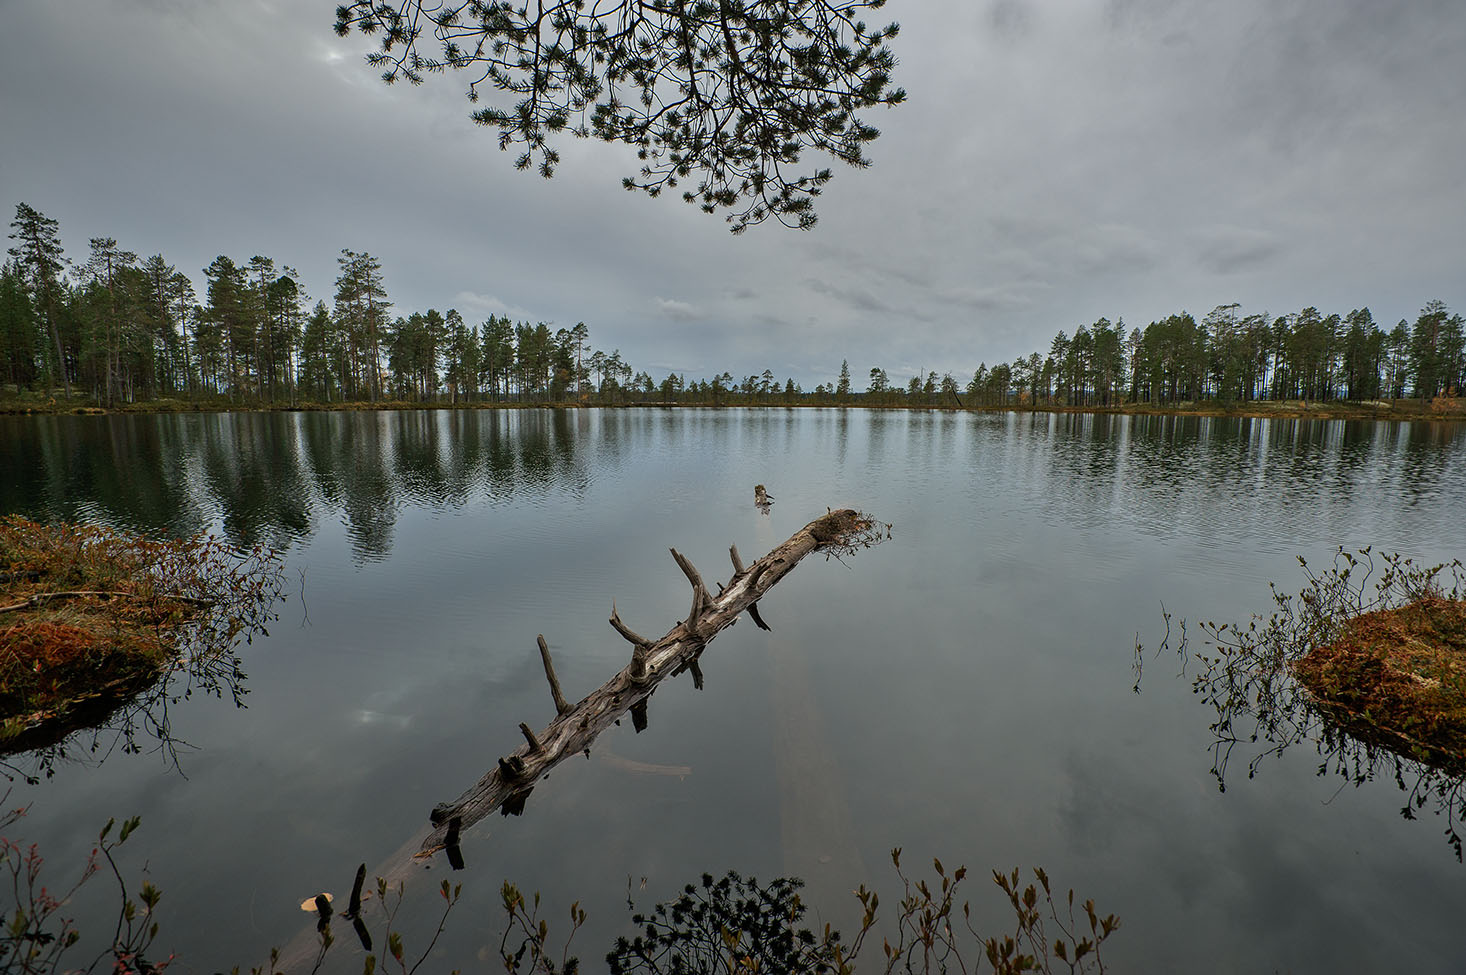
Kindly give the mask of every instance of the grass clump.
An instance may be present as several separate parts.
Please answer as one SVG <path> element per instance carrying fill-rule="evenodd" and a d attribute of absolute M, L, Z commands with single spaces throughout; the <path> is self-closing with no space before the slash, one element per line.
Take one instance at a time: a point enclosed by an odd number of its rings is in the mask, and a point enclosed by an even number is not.
<path fill-rule="evenodd" d="M 278 557 L 266 549 L 240 554 L 212 536 L 200 535 L 188 539 L 154 540 L 95 525 L 41 524 L 14 515 L 0 521 L 0 754 L 47 744 L 105 714 L 174 670 L 229 654 L 237 641 L 262 628 L 282 584 Z"/>
<path fill-rule="evenodd" d="M 153 634 L 121 626 L 112 627 L 91 613 L 73 613 L 76 624 L 49 619 L 24 620 L 0 630 L 0 715 L 4 715 L 0 730 L 0 750 L 5 747 L 4 740 L 39 728 L 50 721 L 81 710 L 84 705 L 101 702 L 144 689 L 161 676 L 170 656 L 164 643 Z"/>

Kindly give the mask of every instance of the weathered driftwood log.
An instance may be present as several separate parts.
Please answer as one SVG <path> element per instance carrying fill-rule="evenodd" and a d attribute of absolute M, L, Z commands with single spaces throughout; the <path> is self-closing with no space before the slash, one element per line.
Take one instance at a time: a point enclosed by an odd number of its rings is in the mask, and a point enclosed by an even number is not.
<path fill-rule="evenodd" d="M 710 640 L 747 610 L 765 630 L 754 605 L 805 556 L 821 548 L 860 545 L 879 537 L 874 522 L 849 509 L 831 512 L 805 526 L 780 545 L 745 569 L 735 547 L 729 550 L 735 574 L 716 597 L 708 593 L 700 573 L 685 556 L 673 549 L 671 554 L 693 588 L 692 602 L 688 617 L 654 642 L 627 628 L 613 606 L 610 625 L 633 646 L 632 659 L 624 669 L 572 707 L 564 704 L 543 637 L 539 645 L 558 712 L 549 725 L 537 733 L 520 726 L 527 743 L 508 756 L 501 757 L 482 779 L 454 801 L 437 806 L 430 817 L 434 827 L 416 855 L 428 857 L 444 847 L 449 822 L 456 820 L 464 830 L 500 808 L 512 797 L 520 797 L 564 758 L 586 752 L 597 736 L 629 710 L 644 701 L 662 678 L 686 668 L 696 670 L 696 658 Z"/>
<path fill-rule="evenodd" d="M 507 756 L 499 757 L 492 768 L 457 800 L 434 807 L 427 827 L 378 868 L 377 875 L 393 886 L 407 878 L 412 864 L 445 850 L 451 868 L 463 868 L 459 834 L 495 811 L 518 816 L 537 781 L 567 757 L 588 753 L 595 738 L 630 710 L 637 731 L 646 726 L 646 702 L 662 679 L 689 670 L 698 689 L 704 684 L 697 659 L 709 641 L 746 610 L 764 630 L 769 628 L 758 615 L 756 603 L 805 556 L 820 549 L 847 552 L 890 536 L 888 527 L 850 509 L 832 511 L 810 523 L 750 566 L 744 566 L 735 545 L 729 552 L 735 573 L 715 598 L 709 594 L 693 564 L 674 549 L 672 555 L 695 591 L 690 614 L 655 642 L 641 636 L 622 623 L 613 603 L 610 625 L 633 646 L 629 664 L 599 688 L 573 706 L 564 700 L 543 635 L 537 641 L 557 714 L 542 731 L 535 733 L 526 722 L 517 726 L 526 743 Z M 318 953 L 314 931 L 297 939 L 283 951 L 275 969 L 282 972 L 304 970 Z M 364 930 L 358 917 L 349 913 L 360 937 Z"/>

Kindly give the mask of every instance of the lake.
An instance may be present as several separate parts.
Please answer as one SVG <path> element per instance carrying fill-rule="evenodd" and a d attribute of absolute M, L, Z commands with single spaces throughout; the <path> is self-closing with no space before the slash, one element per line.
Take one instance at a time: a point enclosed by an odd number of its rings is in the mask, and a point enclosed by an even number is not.
<path fill-rule="evenodd" d="M 1428 805 L 1410 822 L 1391 772 L 1357 786 L 1319 770 L 1320 752 L 1303 743 L 1248 770 L 1235 756 L 1223 792 L 1212 772 L 1212 712 L 1195 696 L 1176 656 L 1148 654 L 1137 694 L 1134 647 L 1160 642 L 1163 606 L 1176 620 L 1239 620 L 1271 610 L 1269 581 L 1294 592 L 1305 582 L 1296 557 L 1324 564 L 1338 547 L 1397 551 L 1430 563 L 1466 556 L 1466 425 L 893 411 L 634 409 L 0 418 L 0 510 L 174 534 L 209 528 L 240 547 L 265 542 L 284 550 L 289 594 L 270 633 L 242 648 L 247 708 L 199 694 L 167 706 L 168 742 L 140 734 L 138 754 L 81 741 L 34 786 L 18 778 L 6 804 L 32 806 L 13 834 L 38 843 L 59 875 L 78 870 L 108 817 L 142 816 L 120 863 L 163 889 L 161 940 L 190 972 L 258 964 L 311 923 L 299 902 L 322 889 L 344 900 L 358 862 L 375 868 L 423 827 L 434 804 L 455 798 L 553 713 L 534 639 L 544 633 L 568 698 L 583 697 L 627 662 L 627 646 L 606 624 L 613 604 L 633 630 L 659 636 L 687 613 L 688 585 L 667 551 L 675 545 L 712 581 L 728 578 L 730 543 L 750 562 L 830 507 L 855 507 L 893 524 L 891 540 L 849 559 L 808 558 L 760 603 L 769 634 L 742 619 L 702 654 L 703 690 L 684 675 L 659 686 L 640 734 L 626 721 L 537 786 L 521 817 L 491 817 L 463 834 L 463 894 L 428 968 L 498 969 L 502 881 L 543 893 L 553 934 L 576 899 L 591 915 L 573 948 L 594 969 L 626 922 L 628 893 L 645 908 L 706 873 L 804 877 L 812 915 L 855 933 L 854 886 L 864 880 L 894 907 L 898 886 L 888 852 L 925 877 L 932 857 L 966 866 L 977 928 L 999 934 L 1012 917 L 989 871 L 1036 866 L 1123 922 L 1105 950 L 1112 971 L 1462 971 L 1466 872 L 1443 835 L 1449 820 Z M 443 857 L 410 881 L 401 917 L 410 956 L 432 936 Z M 111 931 L 104 877 L 76 905 L 82 929 Z M 345 931 L 336 969 L 360 971 L 360 955 Z M 767 514 L 752 504 L 757 482 L 777 499 Z"/>

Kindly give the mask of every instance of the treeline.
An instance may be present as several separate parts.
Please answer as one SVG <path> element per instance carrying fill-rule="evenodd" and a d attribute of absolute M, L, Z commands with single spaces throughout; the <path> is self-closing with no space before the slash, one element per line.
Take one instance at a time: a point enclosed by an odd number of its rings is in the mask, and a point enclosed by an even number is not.
<path fill-rule="evenodd" d="M 1413 324 L 1404 319 L 1385 332 L 1366 308 L 1326 316 L 1313 307 L 1285 315 L 1241 314 L 1238 305 L 1219 306 L 1200 321 L 1184 312 L 1136 329 L 1104 319 L 1055 337 L 1047 351 L 992 366 L 980 365 L 968 381 L 925 371 L 901 383 L 877 365 L 859 389 L 844 361 L 837 379 L 809 390 L 768 370 L 739 378 L 728 372 L 697 380 L 673 372 L 659 381 L 626 363 L 618 351 L 593 350 L 585 322 L 566 329 L 495 316 L 472 324 L 454 309 L 393 316 L 379 261 L 368 254 L 343 249 L 331 302 L 311 299 L 293 268 L 258 255 L 241 264 L 221 255 L 204 270 L 204 294 L 199 296 L 190 277 L 158 255 L 142 259 L 110 238 L 91 238 L 88 259 L 70 263 L 63 254 L 57 222 L 21 203 L 11 224 L 9 259 L 0 269 L 0 383 L 19 391 L 60 390 L 108 405 L 171 398 L 242 404 L 275 404 L 403 401 L 452 404 L 482 402 L 862 403 L 879 405 L 1098 406 L 1305 399 L 1365 401 L 1452 395 L 1466 383 L 1466 349 L 1462 318 L 1437 300 L 1427 303 Z"/>
<path fill-rule="evenodd" d="M 1442 301 L 1429 301 L 1412 324 L 1402 319 L 1387 333 L 1376 324 L 1368 307 L 1324 316 L 1315 306 L 1274 318 L 1265 312 L 1241 316 L 1237 304 L 1218 306 L 1200 322 L 1186 312 L 1126 332 L 1123 320 L 1113 325 L 1104 317 L 1089 327 L 1080 326 L 1072 337 L 1059 331 L 1046 357 L 1036 353 L 988 372 L 1008 372 L 995 382 L 1032 401 L 1079 405 L 1107 405 L 1121 402 L 1159 404 L 1189 401 L 1247 402 L 1260 400 L 1359 401 L 1452 395 L 1466 383 L 1466 339 L 1460 314 L 1451 315 Z M 981 368 L 973 381 L 981 388 L 984 376 Z"/>
<path fill-rule="evenodd" d="M 469 325 L 455 309 L 393 316 L 379 261 L 369 254 L 343 249 L 331 304 L 310 298 L 295 269 L 259 255 L 241 263 L 222 255 L 204 269 L 204 294 L 198 295 L 190 278 L 158 254 L 143 260 L 110 238 L 92 238 L 86 262 L 66 261 L 55 221 L 22 203 L 12 224 L 10 259 L 0 270 L 0 381 L 19 390 L 74 390 L 104 405 L 172 398 L 249 403 L 520 400 L 553 402 L 587 394 L 592 376 L 598 391 L 611 398 L 621 385 L 648 386 L 650 377 L 636 375 L 616 353 L 590 352 L 584 322 L 567 330 L 491 317 L 480 325 Z"/>

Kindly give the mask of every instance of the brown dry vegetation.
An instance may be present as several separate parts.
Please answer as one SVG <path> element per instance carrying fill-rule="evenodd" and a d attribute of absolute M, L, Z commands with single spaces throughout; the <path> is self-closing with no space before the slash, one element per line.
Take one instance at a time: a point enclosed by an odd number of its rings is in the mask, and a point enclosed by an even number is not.
<path fill-rule="evenodd" d="M 159 541 L 127 535 L 98 526 L 39 524 L 13 516 L 0 521 L 0 753 L 9 752 L 56 730 L 68 728 L 156 683 L 182 656 L 226 652 L 240 634 L 258 625 L 279 590 L 279 569 L 273 554 L 262 550 L 240 556 L 212 537 Z"/>
<path fill-rule="evenodd" d="M 1430 594 L 1402 606 L 1365 613 L 1348 620 L 1337 640 L 1315 647 L 1293 664 L 1294 674 L 1326 711 L 1355 733 L 1372 737 L 1407 755 L 1447 765 L 1466 766 L 1466 601 Z"/>

